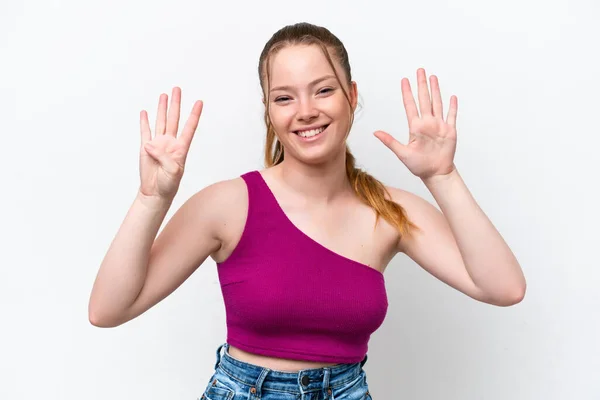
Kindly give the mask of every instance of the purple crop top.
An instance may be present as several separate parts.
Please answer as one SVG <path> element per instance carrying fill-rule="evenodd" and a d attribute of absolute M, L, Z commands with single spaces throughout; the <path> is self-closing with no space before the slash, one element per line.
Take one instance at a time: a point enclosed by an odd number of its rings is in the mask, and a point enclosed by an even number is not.
<path fill-rule="evenodd" d="M 242 175 L 248 190 L 248 213 L 242 237 L 233 252 L 223 263 L 217 264 L 226 313 L 228 343 L 243 350 L 257 354 L 290 359 L 335 363 L 359 363 L 367 353 L 370 336 L 380 327 L 386 316 L 388 303 L 383 273 L 366 265 L 349 259 L 326 248 L 302 232 L 288 219 L 259 171 L 253 171 Z"/>

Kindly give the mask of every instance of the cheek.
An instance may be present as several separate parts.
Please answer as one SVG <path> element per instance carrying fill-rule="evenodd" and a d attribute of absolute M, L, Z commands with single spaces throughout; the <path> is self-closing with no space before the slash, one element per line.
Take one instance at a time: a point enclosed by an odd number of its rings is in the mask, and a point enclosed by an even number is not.
<path fill-rule="evenodd" d="M 289 132 L 290 128 L 290 119 L 283 115 L 279 114 L 277 116 L 273 115 L 271 121 L 271 123 L 275 131 L 275 134 L 279 141 L 286 144 L 292 139 Z"/>
<path fill-rule="evenodd" d="M 345 131 L 348 127 L 350 123 L 350 116 L 348 107 L 338 107 L 334 110 L 331 110 L 330 116 L 334 120 L 337 127 L 336 131 L 340 132 Z"/>
<path fill-rule="evenodd" d="M 336 98 L 327 104 L 327 112 L 333 117 L 337 119 L 347 119 L 350 111 L 350 107 L 345 97 L 342 96 L 341 98 Z"/>
<path fill-rule="evenodd" d="M 284 132 L 288 130 L 294 118 L 295 112 L 291 107 L 281 108 L 276 110 L 272 109 L 270 113 L 271 122 L 275 128 L 277 132 Z"/>

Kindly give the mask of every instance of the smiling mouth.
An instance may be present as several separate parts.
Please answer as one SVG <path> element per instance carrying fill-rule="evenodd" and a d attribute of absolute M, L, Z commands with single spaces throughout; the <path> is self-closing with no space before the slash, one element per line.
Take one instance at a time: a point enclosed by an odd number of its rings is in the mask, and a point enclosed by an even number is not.
<path fill-rule="evenodd" d="M 323 126 L 322 127 L 307 131 L 294 131 L 295 134 L 299 136 L 304 138 L 308 138 L 316 136 L 322 133 L 329 125 L 329 124 Z"/>

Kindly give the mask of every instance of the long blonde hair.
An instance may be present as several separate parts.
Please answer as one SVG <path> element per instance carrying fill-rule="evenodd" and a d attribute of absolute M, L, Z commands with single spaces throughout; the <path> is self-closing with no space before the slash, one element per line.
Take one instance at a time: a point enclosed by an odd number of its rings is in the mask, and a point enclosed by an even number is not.
<path fill-rule="evenodd" d="M 321 48 L 329 63 L 350 105 L 351 113 L 350 129 L 355 118 L 352 109 L 351 100 L 348 93 L 342 84 L 330 55 L 328 48 L 341 65 L 347 77 L 347 82 L 351 83 L 351 70 L 348 55 L 344 45 L 338 38 L 325 28 L 306 23 L 299 23 L 284 27 L 275 33 L 266 44 L 260 56 L 258 68 L 260 83 L 265 95 L 265 108 L 264 119 L 267 129 L 264 159 L 266 167 L 270 167 L 281 163 L 284 159 L 284 148 L 278 140 L 269 117 L 269 96 L 270 80 L 268 64 L 270 59 L 282 48 L 293 45 L 317 45 Z M 347 176 L 358 197 L 366 204 L 373 208 L 377 215 L 376 223 L 381 216 L 399 231 L 401 236 L 410 235 L 412 229 L 419 229 L 407 217 L 403 207 L 391 200 L 391 196 L 382 183 L 364 171 L 355 167 L 355 158 L 351 153 L 347 144 L 346 146 L 346 170 Z"/>

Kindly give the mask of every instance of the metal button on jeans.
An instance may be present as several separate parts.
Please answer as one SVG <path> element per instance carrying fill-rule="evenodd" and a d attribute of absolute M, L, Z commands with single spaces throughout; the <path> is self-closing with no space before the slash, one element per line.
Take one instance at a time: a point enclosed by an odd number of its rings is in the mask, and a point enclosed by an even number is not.
<path fill-rule="evenodd" d="M 301 383 L 305 386 L 307 386 L 309 384 L 310 380 L 308 376 L 304 375 L 301 379 Z"/>

